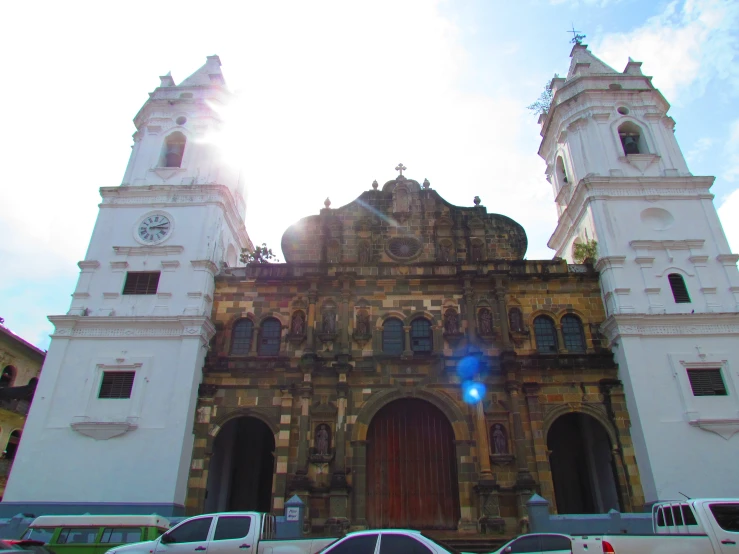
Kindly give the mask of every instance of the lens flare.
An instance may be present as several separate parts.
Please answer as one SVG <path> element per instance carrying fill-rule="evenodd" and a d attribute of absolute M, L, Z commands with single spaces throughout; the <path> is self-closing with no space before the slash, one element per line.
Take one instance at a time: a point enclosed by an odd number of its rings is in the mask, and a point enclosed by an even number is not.
<path fill-rule="evenodd" d="M 476 404 L 484 399 L 486 392 L 486 388 L 484 384 L 476 381 L 465 381 L 462 385 L 462 395 L 465 402 L 469 404 Z"/>
<path fill-rule="evenodd" d="M 475 357 L 471 356 L 467 356 L 462 358 L 457 365 L 457 372 L 460 378 L 464 381 L 470 380 L 475 376 L 479 369 L 479 360 Z"/>

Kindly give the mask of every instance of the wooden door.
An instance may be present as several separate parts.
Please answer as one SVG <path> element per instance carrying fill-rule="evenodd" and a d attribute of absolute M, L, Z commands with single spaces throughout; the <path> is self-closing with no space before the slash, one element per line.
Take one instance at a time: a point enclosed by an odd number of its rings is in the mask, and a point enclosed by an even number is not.
<path fill-rule="evenodd" d="M 451 425 L 442 412 L 429 403 L 418 399 L 405 399 L 392 402 L 379 411 L 371 422 L 368 432 L 367 459 L 367 519 L 371 528 L 452 529 L 456 529 L 460 514 L 454 437 Z"/>

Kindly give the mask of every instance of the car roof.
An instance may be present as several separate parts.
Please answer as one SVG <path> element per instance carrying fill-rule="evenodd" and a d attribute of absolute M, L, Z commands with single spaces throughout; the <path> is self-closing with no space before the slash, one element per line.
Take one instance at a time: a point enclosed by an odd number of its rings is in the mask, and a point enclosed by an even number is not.
<path fill-rule="evenodd" d="M 170 527 L 169 520 L 160 516 L 150 515 L 87 515 L 59 516 L 55 515 L 53 516 L 39 516 L 31 523 L 30 527 L 56 527 L 79 526 L 137 526 L 154 527 L 166 529 Z"/>

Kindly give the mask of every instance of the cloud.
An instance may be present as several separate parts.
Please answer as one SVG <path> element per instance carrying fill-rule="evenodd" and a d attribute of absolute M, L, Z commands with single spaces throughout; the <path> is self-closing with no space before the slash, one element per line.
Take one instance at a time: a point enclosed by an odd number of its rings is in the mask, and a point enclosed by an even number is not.
<path fill-rule="evenodd" d="M 685 0 L 669 2 L 662 13 L 647 20 L 645 24 L 629 32 L 607 34 L 600 40 L 594 40 L 593 49 L 602 60 L 617 68 L 624 67 L 629 56 L 643 63 L 644 74 L 654 75 L 654 85 L 661 90 L 670 101 L 685 102 L 702 94 L 706 86 L 714 79 L 727 81 L 734 89 L 739 90 L 739 66 L 734 62 L 739 52 L 739 39 L 736 34 L 736 29 L 739 24 L 739 4 L 733 0 Z"/>
<path fill-rule="evenodd" d="M 691 164 L 702 160 L 706 152 L 709 152 L 715 143 L 715 139 L 708 137 L 702 137 L 696 141 L 692 149 L 685 154 L 686 161 Z"/>
<path fill-rule="evenodd" d="M 722 178 L 727 181 L 731 182 L 735 182 L 739 181 L 739 118 L 731 125 L 729 137 L 724 150 L 724 167 L 726 168 L 722 173 Z"/>

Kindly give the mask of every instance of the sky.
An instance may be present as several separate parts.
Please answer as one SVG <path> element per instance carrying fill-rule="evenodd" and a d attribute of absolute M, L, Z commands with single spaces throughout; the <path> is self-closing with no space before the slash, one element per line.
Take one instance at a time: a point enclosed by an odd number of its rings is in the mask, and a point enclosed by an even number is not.
<path fill-rule="evenodd" d="M 402 161 L 409 178 L 429 183 L 451 203 L 469 207 L 478 195 L 489 212 L 507 215 L 523 225 L 529 238 L 528 259 L 550 259 L 553 253 L 546 244 L 556 224 L 556 212 L 543 161 L 537 155 L 540 138 L 536 117 L 527 109 L 555 73 L 567 73 L 573 24 L 595 55 L 621 72 L 631 55 L 671 103 L 677 138 L 693 175 L 715 175 L 714 200 L 734 253 L 739 251 L 739 8 L 737 0 L 524 0 L 505 2 L 486 0 L 299 1 L 173 2 L 130 0 L 124 3 L 26 0 L 1 6 L 0 48 L 4 55 L 1 93 L 4 127 L 0 137 L 3 176 L 0 192 L 0 314 L 8 328 L 41 348 L 47 348 L 52 327 L 46 317 L 67 312 L 98 209 L 100 187 L 120 185 L 132 146 L 133 118 L 167 71 L 179 83 L 204 63 L 207 55 L 219 54 L 227 85 L 237 95 L 227 152 L 241 165 L 246 184 L 246 228 L 253 242 L 278 250 L 284 229 L 302 217 L 319 213 L 327 196 L 335 209 L 357 198 L 376 179 L 381 185 L 398 174 L 393 169 Z"/>

